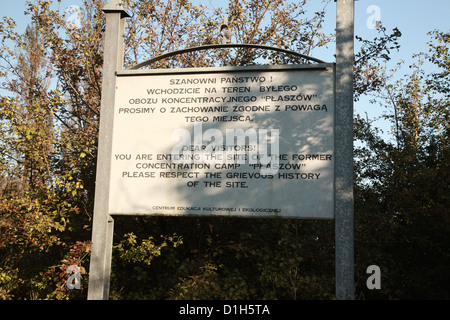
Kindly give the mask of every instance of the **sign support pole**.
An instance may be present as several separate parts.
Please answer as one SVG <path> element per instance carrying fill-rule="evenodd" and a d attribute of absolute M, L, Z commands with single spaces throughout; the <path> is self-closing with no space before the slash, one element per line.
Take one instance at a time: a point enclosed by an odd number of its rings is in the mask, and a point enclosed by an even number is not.
<path fill-rule="evenodd" d="M 109 213 L 109 197 L 110 175 L 112 152 L 112 138 L 115 96 L 116 76 L 116 72 L 123 70 L 123 40 L 125 25 L 125 18 L 129 16 L 119 0 L 112 0 L 102 9 L 106 14 L 106 22 L 102 84 L 100 119 L 96 181 L 95 199 L 93 219 L 92 248 L 89 275 L 88 300 L 108 300 L 113 233 L 113 220 Z"/>
<path fill-rule="evenodd" d="M 354 219 L 353 196 L 353 73 L 354 51 L 354 0 L 335 0 L 337 4 L 336 13 L 336 105 L 335 114 L 336 118 L 335 137 L 335 263 L 336 299 L 354 299 Z"/>

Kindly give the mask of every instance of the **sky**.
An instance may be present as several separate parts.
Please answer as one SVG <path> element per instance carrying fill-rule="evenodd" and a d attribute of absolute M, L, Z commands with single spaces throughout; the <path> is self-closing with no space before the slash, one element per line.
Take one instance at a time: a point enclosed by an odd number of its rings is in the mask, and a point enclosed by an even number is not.
<path fill-rule="evenodd" d="M 365 39 L 372 39 L 378 35 L 374 24 L 375 20 L 380 20 L 382 25 L 386 28 L 389 35 L 395 26 L 403 33 L 399 42 L 401 47 L 399 52 L 391 52 L 392 59 L 388 67 L 392 68 L 401 60 L 406 61 L 396 77 L 401 78 L 403 74 L 410 72 L 408 66 L 414 62 L 412 58 L 413 54 L 428 51 L 426 43 L 432 39 L 426 33 L 435 29 L 446 32 L 450 32 L 450 0 L 355 0 L 355 34 Z M 1 5 L 0 17 L 6 16 L 11 17 L 15 20 L 19 31 L 25 29 L 30 20 L 30 16 L 24 16 L 26 0 L 0 0 Z M 355 111 L 362 114 L 367 113 L 371 118 L 380 114 L 379 106 L 370 104 L 368 96 L 355 104 Z M 327 13 L 324 26 L 326 31 L 330 32 L 334 31 L 336 20 L 336 4 L 332 2 L 327 5 Z M 328 62 L 334 62 L 335 45 L 330 45 L 329 47 L 313 51 L 311 55 Z M 218 7 L 227 2 L 223 0 L 192 0 L 197 4 Z M 62 0 L 60 6 L 62 11 L 71 6 L 82 6 L 82 0 Z M 323 7 L 322 0 L 312 0 L 310 4 L 311 11 Z M 359 43 L 355 42 L 355 53 Z"/>

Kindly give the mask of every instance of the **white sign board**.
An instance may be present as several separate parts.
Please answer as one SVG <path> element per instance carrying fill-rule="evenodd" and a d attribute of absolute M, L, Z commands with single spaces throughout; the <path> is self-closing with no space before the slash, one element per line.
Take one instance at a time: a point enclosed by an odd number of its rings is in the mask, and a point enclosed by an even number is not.
<path fill-rule="evenodd" d="M 175 73 L 118 74 L 117 79 L 113 134 L 109 213 L 125 215 L 216 215 L 248 217 L 334 218 L 334 68 L 329 64 L 327 68 L 275 68 L 245 69 L 215 68 L 213 72 L 202 73 L 199 69 L 179 70 Z"/>

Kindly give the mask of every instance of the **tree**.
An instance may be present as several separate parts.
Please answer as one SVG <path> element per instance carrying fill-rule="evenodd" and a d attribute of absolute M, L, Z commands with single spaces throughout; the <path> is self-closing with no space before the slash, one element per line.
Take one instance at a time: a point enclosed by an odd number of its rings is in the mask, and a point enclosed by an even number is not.
<path fill-rule="evenodd" d="M 449 159 L 449 142 L 448 138 L 449 118 L 449 100 L 448 89 L 442 80 L 449 72 L 448 55 L 449 39 L 448 34 L 436 31 L 430 33 L 438 43 L 429 42 L 430 50 L 428 54 L 415 55 L 419 59 L 412 67 L 412 73 L 397 83 L 379 87 L 378 91 L 386 96 L 385 105 L 394 111 L 394 117 L 390 112 L 385 116 L 393 122 L 394 139 L 390 141 L 381 138 L 369 121 L 360 118 L 356 119 L 356 136 L 364 142 L 364 146 L 357 149 L 357 197 L 356 206 L 358 215 L 359 246 L 368 252 L 360 252 L 361 262 L 368 256 L 386 269 L 383 294 L 393 298 L 449 298 L 448 291 L 442 285 L 450 280 L 443 270 L 449 262 L 450 255 L 447 247 L 449 230 L 449 199 L 448 195 Z M 437 66 L 439 71 L 427 73 L 423 67 L 424 63 L 423 56 L 432 64 Z"/>
<path fill-rule="evenodd" d="M 67 298 L 75 295 L 64 287 L 64 282 L 68 276 L 65 272 L 71 263 L 87 262 L 86 253 L 89 248 L 90 229 L 93 201 L 101 78 L 104 17 L 101 11 L 102 1 L 85 1 L 79 26 L 66 23 L 67 15 L 53 9 L 50 1 L 38 1 L 28 4 L 27 12 L 34 22 L 25 36 L 14 31 L 14 21 L 5 18 L 0 27 L 2 39 L 2 75 L 6 80 L 4 89 L 12 94 L 2 96 L 2 132 L 5 138 L 2 142 L 2 165 L 5 170 L 3 175 L 1 216 L 2 222 L 2 272 L 6 290 L 2 293 L 4 298 Z M 217 29 L 225 13 L 234 28 L 237 41 L 270 44 L 309 52 L 315 46 L 325 45 L 329 38 L 319 32 L 324 12 L 318 12 L 310 19 L 299 20 L 303 13 L 302 4 L 292 4 L 282 1 L 232 1 L 224 14 L 221 9 L 209 13 L 204 6 L 197 7 L 186 1 L 124 1 L 132 16 L 127 23 L 125 64 L 129 66 L 152 56 L 179 48 L 218 42 Z M 239 48 L 234 57 L 228 51 L 204 52 L 186 55 L 175 61 L 163 61 L 152 67 L 177 67 L 250 64 L 263 57 L 277 63 L 281 58 L 288 62 L 290 57 L 268 56 L 261 52 Z M 184 233 L 195 233 L 210 222 L 196 221 Z M 208 267 L 213 262 L 201 259 L 196 261 L 196 270 L 215 270 Z M 29 254 L 34 254 L 33 262 L 25 266 Z M 25 170 L 32 177 L 20 178 Z M 149 229 L 148 223 L 141 219 L 144 228 Z M 18 48 L 16 53 L 10 50 L 11 45 Z M 19 117 L 21 109 L 28 117 Z M 160 234 L 167 234 L 163 227 Z M 30 231 L 38 229 L 38 235 Z M 22 77 L 21 70 L 27 74 Z"/>

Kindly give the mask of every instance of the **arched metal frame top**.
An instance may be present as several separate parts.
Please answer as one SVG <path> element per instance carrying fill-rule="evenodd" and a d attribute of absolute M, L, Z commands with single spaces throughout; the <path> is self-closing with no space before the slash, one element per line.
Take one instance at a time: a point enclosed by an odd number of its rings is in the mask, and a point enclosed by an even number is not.
<path fill-rule="evenodd" d="M 185 53 L 211 49 L 228 48 L 244 47 L 245 48 L 255 48 L 276 51 L 286 53 L 312 61 L 319 63 L 326 63 L 325 61 L 302 54 L 289 50 L 270 46 L 251 44 L 215 44 L 211 45 L 206 45 L 189 48 L 174 51 L 164 54 L 155 57 L 133 66 L 128 70 L 135 70 L 146 66 L 157 61 L 173 56 Z"/>

